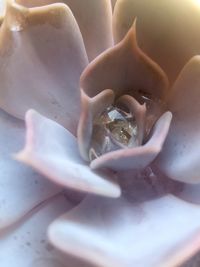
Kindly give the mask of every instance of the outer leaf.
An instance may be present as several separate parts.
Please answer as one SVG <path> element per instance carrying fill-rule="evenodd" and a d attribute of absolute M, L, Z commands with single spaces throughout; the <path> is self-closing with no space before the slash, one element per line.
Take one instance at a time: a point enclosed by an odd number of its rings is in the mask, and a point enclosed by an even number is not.
<path fill-rule="evenodd" d="M 17 159 L 30 165 L 56 183 L 79 191 L 83 191 L 110 197 L 118 197 L 120 194 L 120 186 L 113 181 L 104 178 L 105 174 L 97 173 L 93 172 L 85 162 L 80 157 L 76 140 L 73 135 L 61 126 L 33 111 L 29 111 L 26 116 L 27 128 L 27 135 L 25 148 L 21 152 L 16 155 Z M 111 174 L 111 178 L 113 178 L 113 174 Z"/>
<path fill-rule="evenodd" d="M 185 202 L 171 195 L 166 195 L 165 197 L 159 198 L 152 201 L 137 204 L 127 201 L 124 197 L 117 200 L 111 200 L 95 198 L 88 198 L 72 211 L 56 220 L 50 227 L 49 232 L 49 236 L 52 243 L 60 250 L 92 263 L 96 266 L 108 267 L 112 266 L 121 267 L 142 267 L 146 266 L 151 267 L 168 267 L 177 266 L 198 250 L 200 247 L 200 211 L 199 207 Z"/>
<path fill-rule="evenodd" d="M 0 229 L 7 227 L 16 222 L 37 205 L 64 189 L 54 185 L 30 169 L 15 161 L 11 158 L 11 154 L 18 151 L 22 145 L 24 140 L 25 131 L 24 122 L 14 118 L 0 110 Z"/>
<path fill-rule="evenodd" d="M 33 7 L 45 5 L 58 2 L 62 2 L 68 5 L 72 11 L 79 25 L 84 41 L 89 59 L 91 60 L 97 56 L 106 49 L 113 45 L 112 26 L 112 12 L 110 0 L 50 0 L 17 0 L 17 2 L 22 4 L 28 7 Z"/>
<path fill-rule="evenodd" d="M 14 0 L 9 0 L 7 10 L 6 16 L 0 29 L 0 52 L 1 56 L 0 61 L 0 78 L 1 82 L 0 93 L 0 106 L 5 110 L 17 117 L 23 118 L 26 111 L 31 108 L 35 108 L 54 119 L 75 133 L 80 113 L 80 102 L 79 79 L 81 73 L 87 63 L 87 57 L 81 35 L 77 24 L 71 12 L 67 6 L 62 4 L 56 4 L 40 8 L 27 9 L 19 5 L 15 4 Z"/>
<path fill-rule="evenodd" d="M 30 215 L 25 218 L 27 219 L 16 227 L 4 233 L 0 232 L 0 258 L 1 266 L 6 267 L 62 267 L 66 266 L 60 257 L 56 255 L 55 251 L 48 243 L 46 236 L 46 230 L 51 221 L 64 212 L 65 212 L 71 208 L 71 204 L 62 196 L 50 200 L 52 201 L 45 206 L 39 208 L 42 208 L 36 211 Z"/>

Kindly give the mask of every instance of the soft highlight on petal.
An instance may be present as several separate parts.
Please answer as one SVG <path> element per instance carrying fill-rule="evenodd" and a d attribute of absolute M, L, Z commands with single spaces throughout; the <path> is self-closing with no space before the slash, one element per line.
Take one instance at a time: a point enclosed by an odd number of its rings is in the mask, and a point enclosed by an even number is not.
<path fill-rule="evenodd" d="M 67 4 L 72 11 L 78 24 L 82 34 L 87 53 L 89 59 L 91 60 L 93 59 L 109 47 L 113 46 L 112 23 L 112 12 L 110 0 L 17 0 L 17 2 L 24 5 L 28 7 L 35 7 L 60 2 Z"/>
<path fill-rule="evenodd" d="M 20 163 L 16 162 L 12 157 L 11 154 L 17 152 L 23 144 L 25 135 L 25 131 L 24 122 L 14 118 L 1 110 L 0 111 L 0 233 L 1 230 L 10 226 L 18 221 L 35 207 L 63 190 L 60 186 L 57 186 L 46 179 L 29 168 Z"/>
<path fill-rule="evenodd" d="M 1 70 L 0 75 L 1 84 L 0 91 L 0 107 L 16 117 L 23 118 L 26 111 L 31 108 L 37 109 L 44 114 L 59 122 L 75 134 L 80 113 L 80 98 L 79 81 L 80 75 L 88 62 L 82 38 L 77 24 L 71 12 L 67 6 L 63 4 L 56 4 L 38 8 L 28 9 L 15 3 L 14 0 L 8 0 L 6 15 L 0 30 L 0 52 L 1 56 L 0 61 L 0 66 Z"/>
<path fill-rule="evenodd" d="M 43 174 L 49 179 L 57 184 L 77 190 L 110 197 L 119 197 L 120 193 L 120 186 L 111 179 L 106 179 L 107 175 L 93 172 L 79 156 L 78 146 L 75 138 L 72 134 L 52 120 L 46 118 L 31 109 L 26 115 L 27 131 L 26 144 L 24 149 L 16 155 L 16 159 L 25 163 L 31 166 L 38 171 Z M 114 179 L 113 175 L 109 176 Z"/>
<path fill-rule="evenodd" d="M 156 162 L 157 167 L 169 177 L 176 180 L 188 183 L 200 183 L 200 147 L 199 142 L 200 120 L 200 107 L 199 103 L 200 95 L 200 56 L 196 56 L 189 61 L 180 74 L 172 89 L 168 105 L 168 108 L 173 112 L 173 118 L 169 133 L 162 152 L 159 156 Z"/>
<path fill-rule="evenodd" d="M 107 267 L 113 266 L 120 267 L 162 267 L 177 266 L 188 258 L 200 248 L 200 212 L 199 207 L 183 201 L 171 195 L 167 195 L 164 197 L 138 204 L 130 202 L 123 197 L 117 200 L 109 200 L 97 198 L 87 198 L 76 208 L 71 211 L 67 214 L 59 218 L 50 226 L 49 233 L 49 238 L 53 245 L 62 251 L 83 259 L 98 266 Z"/>
<path fill-rule="evenodd" d="M 118 42 L 123 39 L 123 38 L 130 28 L 135 18 L 137 18 L 137 26 L 138 44 L 145 53 L 162 67 L 167 74 L 171 83 L 175 80 L 180 71 L 190 58 L 200 53 L 200 37 L 199 33 L 200 15 L 200 7 L 197 3 L 198 0 L 181 0 L 181 2 L 176 0 L 141 0 L 118 0 L 115 6 L 113 22 L 115 41 Z"/>
<path fill-rule="evenodd" d="M 144 54 L 137 45 L 136 36 L 136 21 L 125 37 L 119 44 L 103 53 L 92 62 L 88 66 L 84 71 L 81 77 L 81 87 L 89 97 L 93 97 L 102 91 L 108 88 L 113 90 L 116 97 L 118 97 L 124 94 L 128 94 L 133 96 L 136 92 L 141 90 L 149 94 L 155 98 L 162 99 L 166 97 L 168 84 L 166 76 L 159 66 Z"/>

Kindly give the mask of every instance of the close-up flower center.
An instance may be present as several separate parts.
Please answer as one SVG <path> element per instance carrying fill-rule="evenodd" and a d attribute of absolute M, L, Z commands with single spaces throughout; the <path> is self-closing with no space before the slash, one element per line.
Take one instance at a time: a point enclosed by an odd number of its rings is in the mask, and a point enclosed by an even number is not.
<path fill-rule="evenodd" d="M 164 110 L 164 103 L 156 99 L 152 99 L 150 95 L 144 92 L 137 92 L 134 99 L 131 95 L 123 95 L 134 101 L 131 104 L 131 100 L 128 106 L 126 102 L 127 101 L 123 101 L 123 97 L 118 98 L 118 99 L 114 104 L 110 105 L 94 118 L 93 123 L 93 127 L 92 134 L 89 151 L 89 157 L 90 161 L 95 159 L 106 153 L 120 149 L 133 148 L 145 144 L 148 140 L 152 129 L 155 123 Z M 136 103 L 140 106 L 143 106 L 144 115 L 143 113 L 141 117 L 141 112 L 138 112 L 134 107 Z"/>
<path fill-rule="evenodd" d="M 90 151 L 89 152 L 90 160 L 108 152 L 116 150 L 121 148 L 128 147 L 132 147 L 137 146 L 137 135 L 138 129 L 136 120 L 134 114 L 127 112 L 120 108 L 116 106 L 109 106 L 106 110 L 101 113 L 99 117 L 94 120 L 93 128 L 93 132 Z"/>

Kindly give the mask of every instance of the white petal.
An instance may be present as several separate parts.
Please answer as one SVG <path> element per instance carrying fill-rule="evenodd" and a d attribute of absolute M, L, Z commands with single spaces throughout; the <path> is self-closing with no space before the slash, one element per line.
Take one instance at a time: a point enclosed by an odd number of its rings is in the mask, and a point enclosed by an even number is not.
<path fill-rule="evenodd" d="M 185 202 L 171 195 L 167 195 L 164 197 L 147 202 L 137 204 L 122 198 L 115 200 L 102 199 L 89 197 L 76 208 L 67 214 L 61 217 L 51 224 L 49 231 L 49 237 L 54 246 L 63 251 L 102 267 L 108 267 L 112 266 L 121 267 L 163 267 L 176 266 L 181 263 L 197 251 L 200 247 L 200 207 Z"/>
<path fill-rule="evenodd" d="M 101 175 L 90 170 L 89 166 L 80 158 L 76 138 L 64 128 L 55 122 L 42 116 L 37 112 L 30 110 L 27 114 L 26 118 L 27 126 L 27 139 L 25 148 L 17 155 L 17 159 L 30 165 L 53 181 L 61 185 L 77 190 L 98 194 L 111 197 L 118 197 L 120 194 L 120 187 L 114 181 L 106 179 Z"/>
<path fill-rule="evenodd" d="M 8 226 L 18 220 L 28 212 L 34 207 L 48 198 L 62 190 L 60 187 L 56 186 L 39 175 L 30 169 L 12 159 L 11 154 L 18 151 L 22 145 L 25 135 L 25 130 L 24 123 L 19 120 L 14 118 L 0 110 L 0 229 Z"/>
<path fill-rule="evenodd" d="M 30 215 L 26 217 L 26 219 L 14 228 L 0 235 L 0 263 L 2 267 L 63 267 L 65 266 L 60 260 L 57 256 L 53 248 L 47 244 L 46 231 L 49 224 L 57 217 L 71 208 L 71 204 L 62 196 L 56 198 L 51 200 L 52 201 Z"/>

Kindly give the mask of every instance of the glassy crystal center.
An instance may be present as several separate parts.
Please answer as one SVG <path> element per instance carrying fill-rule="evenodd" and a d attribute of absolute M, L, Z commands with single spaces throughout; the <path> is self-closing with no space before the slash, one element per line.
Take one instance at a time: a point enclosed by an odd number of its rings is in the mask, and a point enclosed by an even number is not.
<path fill-rule="evenodd" d="M 128 147 L 132 147 L 137 146 L 137 130 L 138 132 L 136 121 L 134 115 L 126 112 L 118 107 L 111 106 L 105 110 L 99 117 L 95 119 L 93 126 L 93 132 L 90 151 L 89 150 L 90 161 L 97 157 L 101 155 L 121 148 Z"/>

